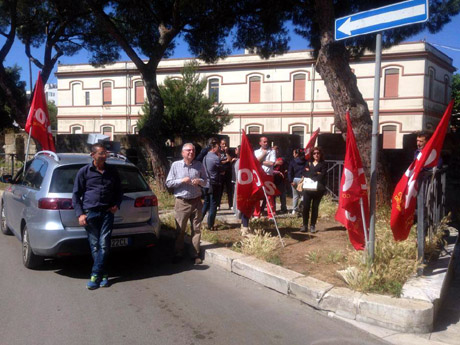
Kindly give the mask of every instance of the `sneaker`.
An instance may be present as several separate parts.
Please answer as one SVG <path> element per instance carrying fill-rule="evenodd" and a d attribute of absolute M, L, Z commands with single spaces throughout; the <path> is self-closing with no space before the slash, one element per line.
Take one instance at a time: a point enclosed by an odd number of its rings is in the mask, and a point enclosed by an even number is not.
<path fill-rule="evenodd" d="M 314 225 L 313 225 L 311 226 L 310 227 L 310 232 L 312 233 L 316 233 L 316 230 Z"/>
<path fill-rule="evenodd" d="M 96 275 L 91 275 L 91 277 L 86 286 L 88 288 L 86 289 L 93 290 L 99 288 L 99 283 L 100 281 L 98 276 Z"/>
<path fill-rule="evenodd" d="M 102 278 L 102 279 L 99 285 L 100 288 L 104 288 L 109 287 L 110 284 L 109 283 L 108 276 L 106 275 L 105 274 Z"/>
<path fill-rule="evenodd" d="M 300 229 L 299 231 L 302 232 L 307 232 L 307 227 L 303 225 Z"/>

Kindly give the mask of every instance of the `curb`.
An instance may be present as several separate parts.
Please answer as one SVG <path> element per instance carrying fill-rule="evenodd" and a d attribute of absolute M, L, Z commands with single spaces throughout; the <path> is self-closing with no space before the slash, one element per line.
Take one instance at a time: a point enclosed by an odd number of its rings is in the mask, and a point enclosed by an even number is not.
<path fill-rule="evenodd" d="M 238 253 L 226 248 L 211 248 L 213 244 L 202 241 L 202 249 L 206 263 L 219 266 L 228 271 L 250 279 L 264 286 L 299 300 L 316 309 L 331 313 L 339 317 L 357 321 L 404 333 L 428 333 L 432 331 L 435 317 L 442 302 L 442 298 L 452 275 L 452 255 L 455 244 L 449 245 L 446 249 L 446 254 L 434 263 L 436 267 L 429 269 L 430 275 L 410 279 L 403 289 L 403 298 L 398 298 L 370 293 L 366 294 L 341 287 L 335 287 L 331 284 L 258 259 Z M 457 229 L 450 228 L 451 233 L 458 235 Z"/>

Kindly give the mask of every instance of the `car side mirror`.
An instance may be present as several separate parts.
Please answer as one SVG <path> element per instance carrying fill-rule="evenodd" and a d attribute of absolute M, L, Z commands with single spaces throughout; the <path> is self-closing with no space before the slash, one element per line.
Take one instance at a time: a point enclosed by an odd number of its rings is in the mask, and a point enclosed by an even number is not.
<path fill-rule="evenodd" d="M 12 175 L 2 175 L 0 178 L 0 182 L 7 183 L 12 183 L 13 179 L 12 180 Z"/>

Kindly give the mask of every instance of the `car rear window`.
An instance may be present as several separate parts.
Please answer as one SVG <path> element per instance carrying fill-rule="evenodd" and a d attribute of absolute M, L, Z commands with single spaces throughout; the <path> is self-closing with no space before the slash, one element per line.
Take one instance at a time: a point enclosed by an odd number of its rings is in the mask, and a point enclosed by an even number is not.
<path fill-rule="evenodd" d="M 77 173 L 85 164 L 81 164 L 77 165 L 69 165 L 56 168 L 53 173 L 50 189 L 50 193 L 72 193 L 75 180 Z M 130 166 L 126 166 L 116 165 L 116 167 L 120 176 L 123 193 L 128 193 L 146 191 L 151 190 L 137 168 Z"/>

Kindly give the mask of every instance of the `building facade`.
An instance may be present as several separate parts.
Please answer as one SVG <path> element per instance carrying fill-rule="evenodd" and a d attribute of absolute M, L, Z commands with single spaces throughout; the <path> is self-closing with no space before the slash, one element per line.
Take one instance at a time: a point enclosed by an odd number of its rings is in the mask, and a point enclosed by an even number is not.
<path fill-rule="evenodd" d="M 301 143 L 305 145 L 311 133 L 319 127 L 322 133 L 334 133 L 334 112 L 323 81 L 315 69 L 315 61 L 310 50 L 289 52 L 283 55 L 265 60 L 254 54 L 233 55 L 214 64 L 200 63 L 199 70 L 200 76 L 208 81 L 207 93 L 216 95 L 234 118 L 221 134 L 229 135 L 231 147 L 240 143 L 242 129 L 251 134 L 261 133 L 296 134 L 301 137 Z M 455 70 L 450 58 L 426 42 L 414 42 L 399 45 L 383 51 L 382 57 L 380 87 L 380 131 L 383 135 L 385 148 L 401 148 L 404 134 L 423 129 L 434 129 L 445 109 L 451 94 L 452 74 Z M 96 68 L 86 64 L 59 65 L 56 74 L 58 82 L 58 133 L 100 133 L 112 136 L 116 134 L 137 133 L 136 123 L 142 112 L 141 108 L 145 99 L 145 92 L 140 75 L 132 62 L 119 62 L 108 66 Z M 367 102 L 372 116 L 373 107 L 375 55 L 369 52 L 358 60 L 351 60 L 350 66 L 357 79 L 359 89 Z M 158 65 L 158 84 L 162 83 L 166 77 L 180 77 L 181 68 L 189 59 L 165 59 Z"/>

